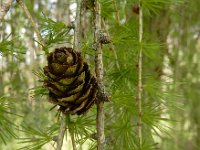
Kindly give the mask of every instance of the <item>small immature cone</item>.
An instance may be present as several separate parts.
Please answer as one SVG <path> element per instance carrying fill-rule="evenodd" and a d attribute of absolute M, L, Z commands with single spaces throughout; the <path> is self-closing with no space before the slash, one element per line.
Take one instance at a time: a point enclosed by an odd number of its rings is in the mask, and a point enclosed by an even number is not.
<path fill-rule="evenodd" d="M 107 44 L 111 43 L 111 39 L 110 38 L 106 32 L 100 31 L 98 35 L 98 39 L 99 43 L 103 44 Z"/>
<path fill-rule="evenodd" d="M 140 7 L 138 5 L 134 5 L 132 8 L 133 13 L 137 14 L 138 16 L 139 14 Z"/>
<path fill-rule="evenodd" d="M 87 111 L 96 101 L 97 89 L 97 82 L 95 77 L 91 75 L 89 68 L 86 62 L 84 62 L 82 57 L 80 53 L 76 52 L 71 48 L 62 47 L 56 49 L 47 56 L 48 65 L 44 68 L 44 72 L 48 79 L 44 81 L 44 85 L 49 91 L 49 101 L 55 104 L 60 106 L 60 111 L 66 114 L 76 114 L 80 115 Z"/>

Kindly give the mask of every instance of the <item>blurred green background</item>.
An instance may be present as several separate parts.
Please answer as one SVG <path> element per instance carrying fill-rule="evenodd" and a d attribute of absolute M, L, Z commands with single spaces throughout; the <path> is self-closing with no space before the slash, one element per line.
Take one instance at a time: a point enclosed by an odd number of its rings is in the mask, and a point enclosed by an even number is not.
<path fill-rule="evenodd" d="M 111 150 L 147 149 L 172 150 L 196 150 L 200 149 L 200 48 L 200 15 L 199 10 L 200 4 L 200 0 L 143 0 L 142 3 L 144 29 L 142 46 L 143 48 L 143 97 L 142 101 L 143 145 L 138 146 L 137 124 L 138 114 L 138 110 L 136 100 L 138 77 L 138 52 L 141 45 L 138 41 L 139 24 L 138 5 L 138 0 L 99 0 L 101 5 L 102 31 L 109 35 L 112 42 L 102 46 L 103 51 L 104 73 L 104 83 L 106 90 L 111 96 L 111 101 L 105 104 L 105 119 L 106 149 Z M 58 119 L 57 108 L 48 111 L 54 106 L 48 102 L 47 91 L 43 88 L 41 79 L 42 73 L 42 69 L 46 64 L 46 57 L 37 41 L 36 34 L 21 7 L 14 1 L 0 26 L 0 149 L 4 150 L 31 149 L 44 149 L 53 150 L 56 146 L 54 139 L 57 135 L 60 123 Z M 77 2 L 83 11 L 81 15 L 81 32 L 80 30 L 81 43 L 80 50 L 85 59 L 89 64 L 92 71 L 94 73 L 93 26 L 92 22 L 93 18 L 93 13 L 91 8 L 84 8 L 89 0 L 70 0 L 66 1 L 50 0 L 33 0 L 29 1 L 24 1 L 27 6 L 37 25 L 40 32 L 46 43 L 45 51 L 51 51 L 56 47 L 64 46 L 73 47 L 73 36 L 74 32 L 73 25 L 76 17 L 77 7 Z M 95 123 L 96 108 L 94 105 L 91 110 L 84 116 L 72 116 L 68 124 L 67 128 L 72 130 L 75 134 L 75 139 L 77 144 L 77 148 L 82 150 L 95 149 L 96 142 L 92 136 L 95 132 Z M 66 132 L 63 149 L 72 149 L 70 135 Z"/>

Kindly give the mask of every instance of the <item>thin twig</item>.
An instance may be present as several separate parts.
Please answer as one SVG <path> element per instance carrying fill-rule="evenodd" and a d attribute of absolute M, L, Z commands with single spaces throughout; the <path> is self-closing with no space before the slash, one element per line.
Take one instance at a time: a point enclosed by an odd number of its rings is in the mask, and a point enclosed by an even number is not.
<path fill-rule="evenodd" d="M 70 135 L 72 144 L 73 150 L 77 150 L 75 138 L 73 130 L 70 126 L 71 120 L 70 122 L 70 117 L 68 114 L 68 128 Z"/>
<path fill-rule="evenodd" d="M 142 145 L 142 94 L 143 90 L 142 83 L 142 70 L 143 54 L 142 56 L 143 50 L 142 46 L 143 32 L 143 16 L 142 7 L 141 2 L 142 4 L 141 0 L 139 0 L 139 9 L 140 7 L 139 12 L 139 39 L 140 47 L 139 52 L 138 69 L 139 73 L 138 74 L 138 111 L 139 109 L 138 118 L 138 134 L 140 145 Z"/>
<path fill-rule="evenodd" d="M 4 18 L 4 17 L 9 10 L 12 4 L 13 0 L 6 0 L 3 2 L 1 2 L 0 7 L 0 24 L 1 24 Z"/>
<path fill-rule="evenodd" d="M 120 23 L 120 18 L 119 13 L 116 2 L 117 1 L 113 0 L 114 8 L 116 13 L 115 14 L 118 26 Z"/>
<path fill-rule="evenodd" d="M 99 93 L 106 93 L 104 92 L 103 79 L 103 66 L 102 53 L 101 44 L 99 43 L 98 36 L 99 32 L 101 29 L 101 21 L 100 10 L 100 6 L 98 0 L 95 1 L 94 16 L 94 36 L 95 54 L 95 70 L 98 84 L 99 88 Z M 104 150 L 105 148 L 105 143 L 104 126 L 104 110 L 103 106 L 104 104 L 104 100 L 102 96 L 98 96 L 97 103 L 97 120 L 96 118 L 97 124 L 97 150 Z"/>
<path fill-rule="evenodd" d="M 75 136 L 74 138 L 74 134 L 75 133 L 71 132 L 70 133 L 72 144 L 73 150 L 77 150 L 76 145 Z"/>
<path fill-rule="evenodd" d="M 56 150 L 61 150 L 62 149 L 63 141 L 66 129 L 66 115 L 64 114 L 62 114 L 61 119 L 61 123 L 58 137 L 57 142 L 57 146 Z"/>
<path fill-rule="evenodd" d="M 81 20 L 81 4 L 80 0 L 77 0 L 76 16 L 75 24 L 74 37 L 74 50 L 79 51 L 80 49 L 80 34 Z"/>
<path fill-rule="evenodd" d="M 115 61 L 115 64 L 118 70 L 120 70 L 120 66 L 118 61 L 118 57 L 116 52 L 115 47 L 113 43 L 111 43 L 111 49 L 113 53 Z M 107 35 L 108 35 L 109 38 L 110 36 L 110 35 L 107 28 L 104 20 L 102 18 L 102 23 Z"/>
<path fill-rule="evenodd" d="M 29 11 L 25 3 L 21 0 L 17 0 L 17 2 L 22 8 L 28 18 L 32 25 L 34 29 L 34 31 L 35 31 L 38 38 L 39 42 L 43 48 L 45 44 L 45 43 L 39 31 L 35 21 L 34 20 Z"/>

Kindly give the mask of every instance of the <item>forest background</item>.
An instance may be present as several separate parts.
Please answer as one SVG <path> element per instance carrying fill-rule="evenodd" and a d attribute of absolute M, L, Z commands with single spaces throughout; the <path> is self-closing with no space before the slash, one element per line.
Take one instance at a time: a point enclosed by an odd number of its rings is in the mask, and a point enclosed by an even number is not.
<path fill-rule="evenodd" d="M 155 149 L 164 150 L 198 150 L 200 146 L 200 91 L 200 47 L 200 15 L 199 10 L 200 0 L 94 0 L 70 0 L 66 1 L 50 0 L 1 0 L 0 7 L 0 149 L 5 150 L 47 150 L 59 149 L 58 142 L 63 141 L 62 149 L 85 150 L 93 149 L 124 150 L 151 150 Z M 101 102 L 103 108 L 100 113 L 95 104 L 84 115 L 67 115 L 67 117 L 60 117 L 56 107 L 52 109 L 53 105 L 48 102 L 48 91 L 43 86 L 44 75 L 43 69 L 47 64 L 46 57 L 47 53 L 52 51 L 56 48 L 65 46 L 71 47 L 80 52 L 89 66 L 92 74 L 96 75 L 98 69 L 95 60 L 97 55 L 102 57 L 103 71 L 104 75 L 102 83 L 105 94 L 108 98 L 108 102 Z M 64 139 L 58 139 L 64 122 Z M 101 132 L 105 138 L 102 139 L 96 128 L 105 126 Z M 99 43 L 99 39 L 94 39 L 97 34 L 107 42 Z M 102 121 L 98 122 L 98 112 L 102 115 Z"/>

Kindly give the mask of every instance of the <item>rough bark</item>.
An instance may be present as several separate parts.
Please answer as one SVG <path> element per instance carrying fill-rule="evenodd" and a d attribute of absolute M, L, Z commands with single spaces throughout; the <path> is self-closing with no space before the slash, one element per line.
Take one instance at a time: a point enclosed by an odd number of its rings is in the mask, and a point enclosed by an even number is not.
<path fill-rule="evenodd" d="M 96 121 L 97 125 L 97 150 L 104 150 L 105 148 L 105 143 L 104 126 L 104 110 L 103 106 L 104 104 L 104 100 L 102 94 L 104 94 L 103 77 L 103 62 L 101 44 L 99 43 L 98 36 L 99 32 L 101 29 L 101 21 L 100 10 L 100 6 L 98 0 L 95 1 L 94 16 L 94 36 L 95 54 L 95 70 L 98 84 L 99 88 L 99 93 L 100 93 L 97 98 L 97 117 Z"/>

